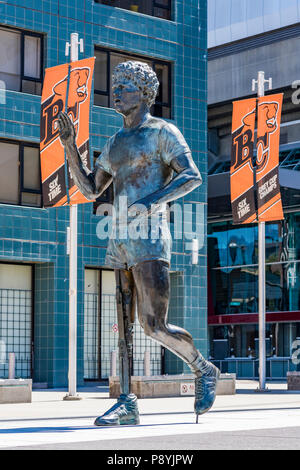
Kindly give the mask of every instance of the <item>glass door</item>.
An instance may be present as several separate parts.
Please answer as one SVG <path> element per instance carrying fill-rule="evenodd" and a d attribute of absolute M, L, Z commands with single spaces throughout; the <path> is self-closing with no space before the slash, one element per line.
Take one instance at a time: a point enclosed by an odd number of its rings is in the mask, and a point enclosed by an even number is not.
<path fill-rule="evenodd" d="M 0 378 L 8 378 L 8 367 L 9 353 L 15 353 L 15 378 L 31 378 L 32 374 L 32 327 L 33 323 L 32 300 L 32 266 L 0 263 Z"/>

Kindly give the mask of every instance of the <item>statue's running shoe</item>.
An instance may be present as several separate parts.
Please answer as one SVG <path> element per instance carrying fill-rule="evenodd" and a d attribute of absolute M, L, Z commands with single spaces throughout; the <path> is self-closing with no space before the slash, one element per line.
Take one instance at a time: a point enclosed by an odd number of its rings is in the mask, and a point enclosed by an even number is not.
<path fill-rule="evenodd" d="M 207 412 L 212 406 L 215 400 L 217 383 L 220 376 L 220 370 L 210 362 L 204 359 L 204 358 L 198 350 L 198 354 L 196 358 L 189 366 L 196 376 L 195 381 L 195 399 L 194 408 L 196 415 L 196 422 L 198 422 L 198 416 Z"/>
<path fill-rule="evenodd" d="M 203 373 L 195 378 L 195 399 L 194 408 L 196 416 L 196 421 L 198 424 L 198 416 L 207 412 L 212 406 L 215 400 L 216 396 L 216 389 L 218 380 L 220 376 L 220 370 L 211 363 L 205 360 L 205 364 L 202 364 L 201 371 Z"/>
<path fill-rule="evenodd" d="M 132 394 L 127 395 L 121 394 L 116 404 L 112 406 L 109 410 L 102 415 L 96 418 L 94 424 L 97 426 L 108 426 L 131 425 L 135 425 L 140 423 L 139 414 L 136 395 Z"/>

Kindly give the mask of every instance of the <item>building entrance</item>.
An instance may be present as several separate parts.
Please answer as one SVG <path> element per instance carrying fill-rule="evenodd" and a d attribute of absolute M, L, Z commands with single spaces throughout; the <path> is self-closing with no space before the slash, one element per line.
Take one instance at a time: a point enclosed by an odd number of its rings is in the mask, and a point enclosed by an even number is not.
<path fill-rule="evenodd" d="M 0 378 L 8 378 L 8 365 L 9 353 L 15 353 L 15 362 L 16 366 L 15 373 L 16 378 L 32 378 L 32 352 L 33 348 L 32 337 L 33 320 L 32 297 L 32 266 L 24 265 L 0 263 Z"/>
<path fill-rule="evenodd" d="M 117 313 L 115 295 L 116 288 L 114 272 L 112 270 L 92 269 L 85 269 L 85 298 L 84 321 L 84 380 L 100 380 L 107 379 L 110 374 L 110 364 L 111 352 L 118 349 L 118 334 Z M 146 350 L 150 352 L 151 364 L 151 375 L 158 375 L 162 373 L 162 349 L 160 345 L 152 341 L 150 338 L 146 337 L 136 318 L 134 329 L 134 356 L 133 371 L 134 375 L 143 375 L 144 371 L 144 353 Z M 117 361 L 117 372 L 118 370 L 118 359 Z"/>

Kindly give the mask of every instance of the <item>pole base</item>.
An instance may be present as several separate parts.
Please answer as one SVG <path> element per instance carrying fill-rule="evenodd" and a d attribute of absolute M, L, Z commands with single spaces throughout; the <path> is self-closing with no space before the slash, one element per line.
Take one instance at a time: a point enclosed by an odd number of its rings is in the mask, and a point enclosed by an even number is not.
<path fill-rule="evenodd" d="M 271 390 L 267 388 L 261 389 L 262 388 L 258 388 L 253 391 L 256 393 L 270 393 L 271 391 Z"/>
<path fill-rule="evenodd" d="M 63 397 L 63 400 L 66 401 L 75 401 L 80 400 L 83 398 L 78 395 L 74 396 L 71 395 L 67 395 Z"/>

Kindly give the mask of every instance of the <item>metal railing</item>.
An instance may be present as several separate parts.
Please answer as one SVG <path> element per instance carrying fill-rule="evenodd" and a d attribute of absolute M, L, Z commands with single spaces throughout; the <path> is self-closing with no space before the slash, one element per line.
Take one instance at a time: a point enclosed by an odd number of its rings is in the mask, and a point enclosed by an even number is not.
<path fill-rule="evenodd" d="M 91 294 L 85 293 L 85 302 L 84 363 L 84 378 L 90 380 L 105 379 L 109 378 L 111 366 L 111 352 L 118 349 L 118 331 L 117 320 L 116 299 L 114 294 L 102 294 L 101 299 L 101 319 L 99 319 L 98 294 Z M 160 375 L 162 366 L 161 351 L 161 346 L 153 341 L 145 335 L 137 320 L 134 325 L 133 343 L 134 351 L 133 371 L 134 375 L 144 375 L 144 354 L 146 350 L 150 352 L 150 370 L 152 375 Z M 118 372 L 118 353 L 116 367 Z M 99 371 L 101 371 L 101 377 L 99 377 Z M 99 331 L 101 336 L 99 339 Z"/>
<path fill-rule="evenodd" d="M 221 373 L 235 373 L 238 379 L 259 379 L 259 359 L 241 358 L 236 359 L 234 358 L 227 358 L 229 359 L 217 360 L 211 360 L 221 371 Z M 267 358 L 266 365 L 266 378 L 269 380 L 279 380 L 286 379 L 287 372 L 294 371 L 296 370 L 296 366 L 292 362 L 291 358 Z M 280 368 L 283 373 L 277 373 Z M 251 369 L 251 373 L 247 373 L 250 371 Z"/>
<path fill-rule="evenodd" d="M 18 356 L 20 357 L 15 357 L 15 365 L 14 378 L 18 379 L 19 378 L 26 379 L 31 378 L 31 357 L 25 356 Z M 3 379 L 8 379 L 9 377 L 9 359 L 7 356 L 5 359 L 0 362 L 0 378 Z"/>

